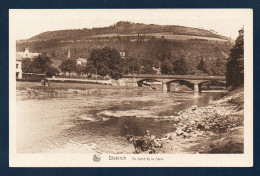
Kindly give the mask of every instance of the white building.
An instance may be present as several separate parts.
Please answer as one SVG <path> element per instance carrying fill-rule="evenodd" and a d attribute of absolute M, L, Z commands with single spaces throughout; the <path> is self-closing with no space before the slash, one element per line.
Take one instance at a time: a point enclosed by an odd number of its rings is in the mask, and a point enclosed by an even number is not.
<path fill-rule="evenodd" d="M 22 61 L 25 57 L 26 58 L 32 59 L 40 55 L 42 53 L 37 53 L 29 52 L 29 48 L 25 48 L 25 51 L 23 52 L 16 52 L 16 78 L 21 79 L 22 77 Z"/>
<path fill-rule="evenodd" d="M 161 71 L 160 66 L 158 69 L 154 67 L 151 68 L 155 71 L 156 71 L 156 74 L 161 74 Z"/>
<path fill-rule="evenodd" d="M 125 58 L 126 54 L 125 52 L 120 52 L 119 51 L 120 55 L 121 58 Z"/>
<path fill-rule="evenodd" d="M 21 79 L 22 77 L 22 58 L 17 52 L 16 54 L 16 78 Z"/>
<path fill-rule="evenodd" d="M 22 57 L 20 58 L 30 58 L 31 59 L 36 57 L 40 55 L 40 53 L 37 53 L 29 52 L 29 48 L 25 48 L 25 51 L 23 52 L 18 52 L 18 55 Z"/>
<path fill-rule="evenodd" d="M 79 58 L 76 60 L 77 64 L 78 65 L 85 66 L 87 63 L 87 59 L 81 58 Z"/>

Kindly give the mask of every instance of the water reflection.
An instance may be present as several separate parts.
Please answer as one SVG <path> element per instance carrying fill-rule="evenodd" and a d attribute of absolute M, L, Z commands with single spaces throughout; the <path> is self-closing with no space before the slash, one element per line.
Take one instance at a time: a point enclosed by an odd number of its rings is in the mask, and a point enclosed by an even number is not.
<path fill-rule="evenodd" d="M 90 95 L 63 95 L 37 96 L 33 97 L 29 96 L 17 96 L 17 152 L 82 152 L 86 153 L 90 152 L 111 153 L 133 153 L 133 147 L 126 139 L 126 135 L 130 134 L 135 135 L 144 135 L 145 130 L 149 130 L 156 136 L 161 137 L 167 133 L 175 130 L 173 124 L 178 123 L 171 118 L 161 118 L 176 115 L 176 113 L 193 105 L 204 106 L 213 98 L 219 97 L 223 94 L 201 93 L 194 95 L 194 92 L 186 93 L 180 93 L 174 92 L 170 93 L 152 92 L 144 92 L 129 92 L 114 94 Z"/>

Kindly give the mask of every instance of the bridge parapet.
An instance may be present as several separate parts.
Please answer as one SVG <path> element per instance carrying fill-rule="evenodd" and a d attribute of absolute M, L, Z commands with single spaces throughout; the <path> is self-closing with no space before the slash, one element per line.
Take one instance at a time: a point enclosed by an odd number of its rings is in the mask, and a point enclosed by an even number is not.
<path fill-rule="evenodd" d="M 188 75 L 161 75 L 143 74 L 135 74 L 131 75 L 123 75 L 123 78 L 122 78 L 126 83 L 126 85 L 138 86 L 141 87 L 143 83 L 143 81 L 147 80 L 151 80 L 158 81 L 162 83 L 162 90 L 166 92 L 169 92 L 170 90 L 170 84 L 173 82 L 181 82 L 179 81 L 185 82 L 190 85 L 193 86 L 193 89 L 196 93 L 196 91 L 200 91 L 201 87 L 200 89 L 202 83 L 210 81 L 226 82 L 226 77 L 224 76 L 208 76 Z"/>
<path fill-rule="evenodd" d="M 212 76 L 196 75 L 163 75 L 147 74 L 133 74 L 129 75 L 123 75 L 123 78 L 141 78 L 146 79 L 144 78 L 149 79 L 181 79 L 198 80 L 226 80 L 226 77 L 224 76 Z"/>

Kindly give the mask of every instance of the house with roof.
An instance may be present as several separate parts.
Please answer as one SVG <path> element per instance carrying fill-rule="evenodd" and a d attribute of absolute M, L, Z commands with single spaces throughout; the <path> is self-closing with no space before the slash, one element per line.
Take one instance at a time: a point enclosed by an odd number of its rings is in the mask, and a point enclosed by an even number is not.
<path fill-rule="evenodd" d="M 21 79 L 22 77 L 22 58 L 17 52 L 16 54 L 16 78 Z"/>
<path fill-rule="evenodd" d="M 32 59 L 40 55 L 42 53 L 37 53 L 31 52 L 30 53 L 29 48 L 25 48 L 25 51 L 21 52 L 17 52 L 20 57 L 21 55 L 22 60 L 24 58 L 28 58 Z"/>
<path fill-rule="evenodd" d="M 17 79 L 21 79 L 23 77 L 22 74 L 23 76 L 22 69 L 22 60 L 26 58 L 32 59 L 40 55 L 42 53 L 37 53 L 31 52 L 30 53 L 29 48 L 25 48 L 25 51 L 21 52 L 16 52 L 16 77 Z"/>
<path fill-rule="evenodd" d="M 87 63 L 87 59 L 83 58 L 79 58 L 76 60 L 76 64 L 81 66 L 85 66 Z"/>
<path fill-rule="evenodd" d="M 125 58 L 126 57 L 126 53 L 124 51 L 120 51 L 119 53 L 121 58 Z"/>

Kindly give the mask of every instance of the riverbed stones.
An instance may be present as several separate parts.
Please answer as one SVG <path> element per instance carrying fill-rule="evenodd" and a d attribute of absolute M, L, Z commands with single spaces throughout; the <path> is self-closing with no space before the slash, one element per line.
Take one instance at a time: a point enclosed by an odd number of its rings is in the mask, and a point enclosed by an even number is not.
<path fill-rule="evenodd" d="M 185 138 L 193 137 L 194 138 L 207 135 L 212 135 L 215 133 L 220 133 L 229 131 L 230 128 L 236 127 L 243 124 L 243 112 L 237 112 L 234 107 L 226 102 L 231 99 L 224 98 L 223 100 L 214 101 L 206 107 L 201 107 L 193 106 L 186 110 L 179 112 L 179 124 L 175 125 L 177 128 L 175 132 L 177 136 Z M 233 97 L 239 97 L 238 95 L 234 95 Z"/>

